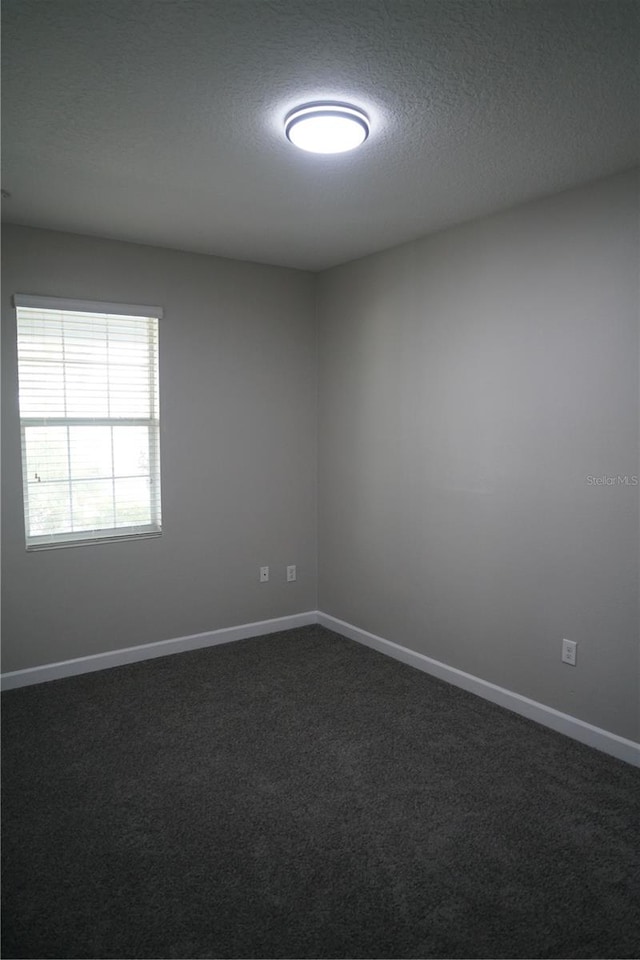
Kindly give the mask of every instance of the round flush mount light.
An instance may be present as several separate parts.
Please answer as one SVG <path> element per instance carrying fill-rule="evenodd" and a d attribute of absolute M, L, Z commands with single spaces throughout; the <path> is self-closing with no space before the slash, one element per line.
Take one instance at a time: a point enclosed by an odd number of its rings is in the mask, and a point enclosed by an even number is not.
<path fill-rule="evenodd" d="M 320 102 L 297 107 L 285 117 L 285 133 L 288 140 L 296 146 L 306 151 L 324 154 L 330 154 L 346 152 L 360 146 L 369 136 L 369 121 L 367 115 L 360 109 L 348 104 L 325 102 Z"/>

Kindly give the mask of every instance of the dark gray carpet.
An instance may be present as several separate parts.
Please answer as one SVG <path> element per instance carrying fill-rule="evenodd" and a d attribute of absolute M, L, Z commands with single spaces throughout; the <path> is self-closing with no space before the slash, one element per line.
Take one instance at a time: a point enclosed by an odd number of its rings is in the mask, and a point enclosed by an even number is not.
<path fill-rule="evenodd" d="M 640 945 L 640 771 L 315 626 L 13 691 L 4 696 L 4 957 L 185 958 L 357 958 L 638 957 Z"/>

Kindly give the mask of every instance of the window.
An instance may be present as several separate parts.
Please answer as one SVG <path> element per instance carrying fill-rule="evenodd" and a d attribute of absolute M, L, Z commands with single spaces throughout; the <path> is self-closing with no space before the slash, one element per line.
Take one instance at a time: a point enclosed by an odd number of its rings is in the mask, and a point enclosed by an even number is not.
<path fill-rule="evenodd" d="M 17 314 L 19 387 L 25 524 L 27 550 L 108 539 L 159 535 L 161 529 L 158 381 L 158 320 L 162 315 L 160 308 L 75 301 L 17 295 L 14 299 Z"/>

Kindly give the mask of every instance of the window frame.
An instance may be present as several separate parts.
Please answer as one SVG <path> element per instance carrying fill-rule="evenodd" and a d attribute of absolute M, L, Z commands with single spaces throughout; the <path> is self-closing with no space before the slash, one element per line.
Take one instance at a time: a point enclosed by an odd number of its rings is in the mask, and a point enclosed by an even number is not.
<path fill-rule="evenodd" d="M 22 493 L 25 543 L 27 552 L 113 542 L 155 538 L 162 535 L 160 432 L 159 365 L 160 321 L 163 317 L 163 309 L 158 306 L 66 299 L 18 294 L 14 294 L 13 301 L 16 317 L 16 330 L 19 331 L 19 308 L 84 313 L 99 316 L 123 316 L 156 321 L 156 350 L 150 336 L 148 365 L 152 416 L 146 417 L 82 417 L 74 416 L 36 417 L 22 416 L 18 396 L 22 473 Z M 151 523 L 118 527 L 105 527 L 82 531 L 71 531 L 30 536 L 26 430 L 30 427 L 67 427 L 67 455 L 70 451 L 69 429 L 75 426 L 108 427 L 138 426 L 147 428 L 149 452 L 149 482 L 157 486 L 150 498 Z M 17 347 L 18 378 L 20 373 L 19 347 Z M 68 482 L 71 491 L 73 479 L 69 470 Z"/>

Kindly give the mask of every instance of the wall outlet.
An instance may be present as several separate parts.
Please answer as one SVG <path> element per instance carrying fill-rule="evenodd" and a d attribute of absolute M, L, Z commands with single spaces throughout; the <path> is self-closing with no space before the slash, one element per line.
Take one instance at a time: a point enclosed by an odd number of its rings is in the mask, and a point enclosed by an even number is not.
<path fill-rule="evenodd" d="M 562 639 L 562 662 L 575 666 L 576 665 L 577 651 L 577 642 L 565 639 Z"/>
<path fill-rule="evenodd" d="M 259 578 L 260 582 L 269 582 L 269 566 L 261 566 L 260 571 Z"/>
<path fill-rule="evenodd" d="M 291 582 L 296 581 L 297 576 L 296 569 L 296 565 L 288 565 L 286 571 L 287 577 L 286 575 L 287 582 Z"/>

